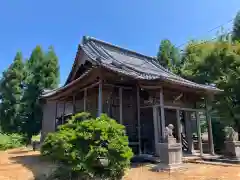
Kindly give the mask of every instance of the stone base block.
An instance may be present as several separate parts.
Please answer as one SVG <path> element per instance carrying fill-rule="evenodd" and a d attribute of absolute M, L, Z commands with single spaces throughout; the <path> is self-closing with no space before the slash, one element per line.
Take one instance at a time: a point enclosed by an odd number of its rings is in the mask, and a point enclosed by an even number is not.
<path fill-rule="evenodd" d="M 183 169 L 183 167 L 184 167 L 182 163 L 178 164 L 176 164 L 168 165 L 164 163 L 161 163 L 157 164 L 154 168 L 153 166 L 153 170 L 159 172 L 163 171 L 167 171 L 170 172 L 168 171 L 172 172 L 178 170 Z"/>
<path fill-rule="evenodd" d="M 158 153 L 160 158 L 160 162 L 166 164 L 170 164 L 172 165 L 177 164 L 181 164 L 182 162 L 182 147 L 180 143 L 171 144 L 165 143 L 159 143 L 158 146 Z"/>
<path fill-rule="evenodd" d="M 224 154 L 229 157 L 233 158 L 240 159 L 240 141 L 225 141 L 225 150 Z"/>

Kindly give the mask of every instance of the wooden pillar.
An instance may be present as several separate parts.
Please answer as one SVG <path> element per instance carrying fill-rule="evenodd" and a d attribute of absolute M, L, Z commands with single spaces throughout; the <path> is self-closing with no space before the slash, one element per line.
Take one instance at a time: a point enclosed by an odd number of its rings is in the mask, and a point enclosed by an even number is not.
<path fill-rule="evenodd" d="M 198 144 L 200 152 L 200 156 L 203 156 L 203 152 L 202 141 L 201 131 L 200 120 L 199 113 L 200 112 L 196 111 L 196 115 L 197 127 L 198 140 Z"/>
<path fill-rule="evenodd" d="M 84 112 L 88 111 L 87 110 L 87 89 L 88 88 L 84 89 L 84 100 L 83 98 L 84 102 Z"/>
<path fill-rule="evenodd" d="M 140 114 L 140 90 L 138 86 L 137 87 L 137 115 L 138 129 L 137 127 L 138 131 L 138 135 L 139 149 L 139 154 L 142 154 L 141 149 L 141 129 Z"/>
<path fill-rule="evenodd" d="M 122 115 L 123 117 L 122 113 L 123 109 L 122 102 L 123 101 L 122 98 L 122 89 L 123 91 L 122 87 L 119 87 L 119 104 L 120 102 L 119 107 L 119 118 L 120 124 L 123 124 L 123 122 Z"/>
<path fill-rule="evenodd" d="M 191 120 L 192 122 L 191 117 L 191 115 L 189 111 L 184 111 L 185 115 L 184 116 L 185 124 L 186 130 L 185 128 L 186 133 L 186 137 L 188 144 L 188 152 L 192 154 L 194 153 L 193 137 L 192 134 L 193 134 L 192 131 Z"/>
<path fill-rule="evenodd" d="M 178 109 L 176 109 L 176 115 L 177 121 L 177 125 L 176 129 L 177 127 L 178 139 L 179 143 L 183 144 L 182 143 L 181 132 L 181 127 L 180 114 L 180 110 Z"/>
<path fill-rule="evenodd" d="M 65 110 L 65 102 L 63 102 L 63 108 L 62 117 L 61 124 L 64 124 L 64 120 Z"/>
<path fill-rule="evenodd" d="M 56 100 L 55 114 L 55 131 L 57 128 L 57 116 L 58 108 L 58 104 Z"/>
<path fill-rule="evenodd" d="M 212 130 L 212 125 L 210 111 L 211 111 L 211 107 L 209 103 L 209 98 L 205 98 L 206 115 L 206 118 L 208 126 L 208 134 L 209 150 L 212 155 L 214 155 L 215 154 L 214 149 L 213 137 Z"/>
<path fill-rule="evenodd" d="M 99 118 L 102 113 L 102 81 L 100 80 L 98 88 L 98 116 Z"/>
<path fill-rule="evenodd" d="M 77 113 L 76 112 L 76 97 L 77 96 L 73 95 L 73 114 Z"/>
<path fill-rule="evenodd" d="M 153 107 L 153 119 L 154 131 L 154 135 L 155 149 L 155 154 L 158 154 L 157 150 L 158 151 L 159 134 L 158 133 L 158 124 L 157 120 L 158 122 L 157 113 L 157 107 Z"/>
<path fill-rule="evenodd" d="M 161 131 L 162 139 L 166 138 L 165 137 L 165 119 L 164 104 L 164 99 L 163 90 L 161 87 L 160 92 L 160 105 L 161 119 Z"/>
<path fill-rule="evenodd" d="M 158 142 L 161 142 L 161 136 L 162 138 L 161 131 L 162 133 L 161 126 L 161 122 L 160 111 L 160 107 L 156 107 L 156 116 L 157 120 L 158 132 Z"/>

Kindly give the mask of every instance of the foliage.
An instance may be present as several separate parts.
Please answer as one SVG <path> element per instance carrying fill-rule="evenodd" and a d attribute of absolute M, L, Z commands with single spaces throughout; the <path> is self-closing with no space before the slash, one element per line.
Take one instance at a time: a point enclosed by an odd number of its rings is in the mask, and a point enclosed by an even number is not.
<path fill-rule="evenodd" d="M 23 127 L 23 132 L 27 134 L 28 134 L 29 139 L 33 134 L 40 132 L 41 122 L 42 113 L 41 110 L 41 106 L 38 100 L 39 96 L 40 96 L 44 81 L 43 73 L 43 69 L 42 65 L 44 60 L 44 55 L 42 50 L 41 47 L 37 46 L 33 51 L 26 65 L 27 71 L 27 77 L 25 81 L 25 89 L 22 100 L 22 108 L 21 106 L 22 113 L 21 111 Z"/>
<path fill-rule="evenodd" d="M 15 133 L 11 134 L 6 134 L 0 133 L 0 150 L 5 150 L 13 148 L 21 147 L 22 146 L 24 141 L 24 137 L 21 135 Z"/>
<path fill-rule="evenodd" d="M 59 72 L 58 59 L 54 51 L 53 47 L 49 47 L 48 51 L 44 53 L 39 45 L 33 50 L 29 59 L 24 63 L 22 59 L 22 54 L 19 52 L 17 53 L 13 62 L 8 69 L 3 72 L 2 77 L 0 81 L 0 125 L 3 132 L 7 132 L 9 133 L 16 132 L 26 134 L 28 141 L 30 140 L 32 135 L 39 133 L 41 127 L 42 113 L 41 105 L 39 101 L 39 97 L 44 89 L 52 89 L 57 87 L 59 83 Z"/>
<path fill-rule="evenodd" d="M 44 73 L 42 74 L 44 78 L 44 88 L 48 89 L 52 89 L 57 88 L 60 82 L 60 77 L 59 68 L 58 59 L 55 52 L 53 47 L 51 46 L 50 46 L 44 56 L 44 63 L 42 64 Z"/>
<path fill-rule="evenodd" d="M 22 105 L 21 109 L 22 127 L 24 133 L 26 133 L 29 140 L 35 134 L 39 133 L 41 128 L 42 112 L 42 107 L 39 98 L 44 89 L 51 89 L 57 87 L 59 80 L 59 73 L 58 60 L 52 47 L 48 51 L 45 55 L 40 46 L 38 46 L 33 50 L 29 59 L 26 63 L 27 77 L 25 81 L 25 90 L 23 96 L 21 105 Z"/>
<path fill-rule="evenodd" d="M 168 69 L 174 72 L 178 73 L 180 65 L 180 54 L 178 50 L 169 40 L 166 39 L 161 41 L 157 55 L 157 60 L 159 63 L 159 64 Z"/>
<path fill-rule="evenodd" d="M 22 82 L 24 78 L 24 66 L 22 58 L 22 53 L 18 52 L 15 57 L 13 62 L 8 69 L 3 72 L 2 78 L 0 82 L 1 102 L 0 116 L 1 120 L 1 127 L 4 132 L 17 132 L 20 130 L 19 113 L 20 102 L 23 90 L 22 86 Z"/>
<path fill-rule="evenodd" d="M 40 142 L 41 135 L 40 134 L 32 136 L 32 141 L 36 141 Z"/>
<path fill-rule="evenodd" d="M 227 121 L 229 125 L 230 123 L 240 132 L 240 117 L 238 112 L 240 112 L 240 108 L 239 104 L 240 100 L 240 78 L 240 44 L 237 42 L 230 43 L 227 41 L 212 41 L 210 42 L 206 42 L 203 44 L 194 44 L 196 45 L 189 44 L 186 48 L 184 56 L 184 65 L 181 72 L 183 76 L 196 82 L 201 83 L 208 84 L 212 84 L 225 91 L 215 97 L 214 108 L 217 111 L 218 115 L 222 117 L 221 120 Z"/>
<path fill-rule="evenodd" d="M 67 124 L 60 126 L 57 132 L 49 134 L 44 141 L 41 150 L 42 155 L 48 157 L 58 162 L 66 167 L 65 170 L 68 167 L 73 176 L 78 175 L 85 176 L 89 178 L 99 177 L 104 178 L 118 179 L 122 177 L 126 168 L 128 168 L 130 164 L 130 160 L 133 155 L 132 151 L 128 146 L 128 139 L 125 133 L 124 126 L 120 125 L 114 120 L 103 114 L 98 118 L 95 119 L 91 118 L 89 114 L 85 113 L 81 113 L 72 117 Z M 105 166 L 100 163 L 101 158 L 104 162 L 108 162 Z"/>
<path fill-rule="evenodd" d="M 240 39 L 240 11 L 239 11 L 236 16 L 234 20 L 233 29 L 232 38 L 234 41 L 237 40 L 239 41 Z"/>

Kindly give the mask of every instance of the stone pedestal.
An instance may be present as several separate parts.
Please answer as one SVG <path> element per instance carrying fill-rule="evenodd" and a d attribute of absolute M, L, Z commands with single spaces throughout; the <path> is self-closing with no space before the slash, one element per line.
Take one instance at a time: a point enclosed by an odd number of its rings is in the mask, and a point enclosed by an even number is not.
<path fill-rule="evenodd" d="M 225 141 L 225 152 L 224 152 L 226 156 L 236 159 L 234 158 L 239 159 L 240 159 L 240 141 Z"/>
<path fill-rule="evenodd" d="M 234 131 L 235 130 L 231 127 L 228 127 L 227 130 L 227 135 L 226 139 L 227 139 L 225 142 L 225 149 L 224 154 L 229 157 L 236 159 L 239 159 L 240 161 L 240 141 L 238 139 L 238 133 Z"/>
<path fill-rule="evenodd" d="M 182 147 L 181 143 L 177 143 L 176 140 L 177 139 L 173 137 L 171 132 L 166 135 L 166 136 L 163 143 L 158 143 L 158 147 L 157 148 L 159 152 L 156 154 L 159 154 L 160 158 L 160 162 L 155 169 L 158 170 L 172 170 L 178 168 L 180 168 L 182 164 Z M 174 127 L 171 125 L 170 124 L 167 128 L 171 130 Z"/>

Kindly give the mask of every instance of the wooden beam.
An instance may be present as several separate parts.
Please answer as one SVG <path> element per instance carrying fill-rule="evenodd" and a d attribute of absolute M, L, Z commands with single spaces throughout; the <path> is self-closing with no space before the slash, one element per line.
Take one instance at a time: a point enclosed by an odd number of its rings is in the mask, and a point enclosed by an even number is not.
<path fill-rule="evenodd" d="M 155 154 L 158 154 L 158 147 L 157 149 L 159 140 L 158 128 L 158 124 L 157 111 L 157 107 L 153 107 L 152 110 L 153 108 L 153 119 L 154 131 L 154 135 L 155 149 Z"/>
<path fill-rule="evenodd" d="M 99 81 L 98 94 L 98 116 L 99 118 L 102 113 L 102 80 Z"/>
<path fill-rule="evenodd" d="M 117 87 L 117 88 L 128 89 L 134 89 L 131 87 L 123 86 L 119 85 L 109 84 L 104 84 L 104 86 Z"/>
<path fill-rule="evenodd" d="M 141 88 L 146 89 L 158 89 L 163 87 L 161 85 L 155 86 L 157 85 L 140 85 Z"/>
<path fill-rule="evenodd" d="M 140 90 L 138 86 L 137 87 L 137 115 L 138 129 L 138 134 L 139 148 L 139 154 L 142 154 L 141 149 L 141 129 L 140 114 Z"/>
<path fill-rule="evenodd" d="M 202 112 L 206 111 L 204 109 L 200 109 L 188 108 L 181 107 L 171 106 L 164 106 L 165 109 L 176 109 L 186 111 L 194 111 L 192 112 L 199 111 L 204 111 Z"/>
<path fill-rule="evenodd" d="M 100 82 L 99 81 L 92 84 L 88 85 L 81 89 L 78 89 L 78 91 L 72 91 L 70 92 L 69 90 L 69 93 L 74 94 L 84 91 L 86 89 L 92 88 L 98 85 L 99 85 Z M 57 101 L 61 100 L 65 100 L 68 95 L 60 96 L 62 95 L 57 95 L 57 98 L 48 98 L 48 101 L 52 101 L 59 100 Z"/>
<path fill-rule="evenodd" d="M 123 114 L 123 109 L 122 102 L 123 104 L 122 99 L 122 92 L 123 88 L 121 87 L 119 87 L 119 104 L 120 102 L 119 110 L 119 114 L 120 112 L 119 117 L 120 124 L 123 124 L 123 118 L 122 120 L 123 115 L 122 112 Z"/>
<path fill-rule="evenodd" d="M 198 142 L 198 144 L 200 152 L 200 156 L 203 156 L 203 152 L 202 141 L 201 130 L 200 121 L 199 112 L 196 112 L 196 116 L 197 126 Z"/>
<path fill-rule="evenodd" d="M 65 110 L 65 105 L 66 103 L 64 101 L 63 106 L 62 119 L 62 120 L 61 124 L 64 124 L 64 120 Z"/>
<path fill-rule="evenodd" d="M 163 90 L 161 87 L 160 92 L 160 105 L 161 119 L 161 131 L 162 135 L 161 133 L 163 140 L 165 137 L 165 131 L 164 133 L 165 129 L 165 119 L 164 104 L 164 99 Z"/>
<path fill-rule="evenodd" d="M 194 144 L 192 136 L 193 130 L 191 124 L 192 120 L 191 119 L 191 112 L 187 111 L 184 111 L 185 128 L 186 134 L 186 139 L 188 143 L 188 152 L 192 154 L 194 153 Z"/>
<path fill-rule="evenodd" d="M 205 112 L 206 110 L 205 109 L 201 109 L 187 108 L 175 106 L 165 106 L 164 104 L 163 108 L 166 109 L 171 109 L 180 110 L 187 111 L 191 111 L 195 112 L 196 111 L 201 112 Z M 139 108 L 144 108 L 159 107 L 163 107 L 159 104 L 155 104 L 155 105 L 146 106 L 142 106 Z"/>
<path fill-rule="evenodd" d="M 212 155 L 214 155 L 215 154 L 214 149 L 213 137 L 212 130 L 212 125 L 210 112 L 212 107 L 210 106 L 208 97 L 206 97 L 205 100 L 206 114 L 206 118 L 208 126 L 208 134 L 209 150 Z"/>
<path fill-rule="evenodd" d="M 76 112 L 76 97 L 74 93 L 72 102 L 73 104 L 73 114 L 77 113 Z"/>
<path fill-rule="evenodd" d="M 58 102 L 56 101 L 55 114 L 55 131 L 57 128 L 57 118 L 58 106 Z"/>
<path fill-rule="evenodd" d="M 87 110 L 87 89 L 88 88 L 84 89 L 84 112 L 88 111 Z"/>
<path fill-rule="evenodd" d="M 179 143 L 181 143 L 182 145 L 181 132 L 181 126 L 180 115 L 180 111 L 178 108 L 176 111 L 177 125 L 177 127 L 178 131 L 177 129 Z"/>

